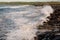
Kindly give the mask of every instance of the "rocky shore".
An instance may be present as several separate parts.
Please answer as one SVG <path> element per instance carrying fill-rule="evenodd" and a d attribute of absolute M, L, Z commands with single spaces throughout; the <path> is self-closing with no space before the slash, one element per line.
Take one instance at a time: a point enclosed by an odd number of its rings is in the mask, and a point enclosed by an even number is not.
<path fill-rule="evenodd" d="M 48 30 L 48 31 L 53 29 L 57 29 L 56 28 L 60 30 L 60 4 L 56 4 L 58 5 L 54 4 L 54 5 L 50 5 L 53 7 L 54 11 L 53 15 L 52 13 L 50 17 L 46 17 L 50 19 L 48 22 L 44 22 L 44 25 L 39 25 L 38 28 L 40 31 L 43 30 Z M 38 40 L 39 40 L 40 37 L 38 35 L 37 39 L 38 37 Z"/>

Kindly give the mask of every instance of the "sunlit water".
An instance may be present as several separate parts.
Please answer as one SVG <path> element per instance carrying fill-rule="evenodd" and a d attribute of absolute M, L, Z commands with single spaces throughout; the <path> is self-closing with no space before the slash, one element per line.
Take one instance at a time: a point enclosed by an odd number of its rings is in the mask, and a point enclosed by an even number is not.
<path fill-rule="evenodd" d="M 3 38 L 5 38 L 7 40 L 34 40 L 35 35 L 36 37 L 36 32 L 38 31 L 37 28 L 38 25 L 43 25 L 43 22 L 48 20 L 47 17 L 51 15 L 49 14 L 54 12 L 53 11 L 52 7 L 48 5 L 40 6 L 26 5 L 0 5 L 0 27 L 1 31 L 0 32 L 0 36 L 5 35 L 7 36 L 3 37 L 0 37 L 0 39 Z M 7 32 L 7 33 L 6 34 L 6 32 Z"/>

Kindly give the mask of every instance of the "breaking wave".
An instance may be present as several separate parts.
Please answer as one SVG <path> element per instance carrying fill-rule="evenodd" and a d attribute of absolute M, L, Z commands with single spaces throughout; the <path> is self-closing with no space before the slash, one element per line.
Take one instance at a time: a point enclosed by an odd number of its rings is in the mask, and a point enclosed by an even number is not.
<path fill-rule="evenodd" d="M 43 25 L 43 22 L 49 20 L 47 17 L 50 16 L 51 13 L 53 13 L 53 8 L 49 5 L 40 6 L 26 5 L 20 5 L 18 6 L 12 6 L 0 7 L 0 15 L 1 13 L 0 17 L 1 16 L 0 20 L 0 24 L 1 26 L 0 26 L 3 30 L 9 32 L 6 34 L 5 32 L 6 37 L 7 35 L 6 40 L 34 40 L 34 38 L 36 35 L 37 30 L 38 32 L 37 27 L 39 25 Z M 3 25 L 4 26 L 2 26 L 2 25 Z"/>

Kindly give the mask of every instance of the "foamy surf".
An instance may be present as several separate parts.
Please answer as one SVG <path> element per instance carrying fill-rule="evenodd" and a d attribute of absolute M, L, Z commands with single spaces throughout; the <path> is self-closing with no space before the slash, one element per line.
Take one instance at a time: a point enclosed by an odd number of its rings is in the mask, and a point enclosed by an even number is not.
<path fill-rule="evenodd" d="M 16 29 L 13 28 L 12 30 L 9 30 L 10 32 L 6 34 L 7 36 L 6 40 L 34 40 L 34 38 L 36 36 L 36 32 L 38 31 L 37 28 L 38 25 L 43 25 L 43 22 L 48 20 L 47 17 L 50 16 L 51 13 L 53 13 L 53 8 L 50 5 L 38 6 L 37 7 L 31 5 L 31 6 L 29 5 L 29 6 L 24 6 L 24 5 L 21 5 L 25 7 L 20 8 L 20 6 L 17 6 L 17 8 L 16 7 L 11 7 L 11 8 L 16 8 L 16 10 L 19 10 L 20 9 L 20 11 L 12 11 L 12 12 L 8 12 L 5 14 L 5 18 L 9 18 L 9 19 L 13 20 L 17 28 Z M 17 8 L 19 8 L 17 9 Z M 23 9 L 23 10 L 22 10 Z"/>

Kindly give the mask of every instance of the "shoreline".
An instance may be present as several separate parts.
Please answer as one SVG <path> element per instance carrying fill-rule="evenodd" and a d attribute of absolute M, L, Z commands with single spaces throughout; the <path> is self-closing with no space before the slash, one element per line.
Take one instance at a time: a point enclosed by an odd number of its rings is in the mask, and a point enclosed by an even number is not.
<path fill-rule="evenodd" d="M 14 5 L 12 4 L 21 5 L 38 5 L 47 4 L 51 5 L 58 4 L 60 5 L 60 2 L 0 2 L 0 4 L 9 4 Z"/>

